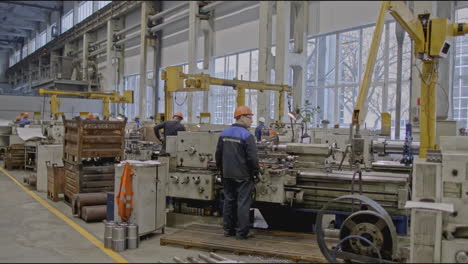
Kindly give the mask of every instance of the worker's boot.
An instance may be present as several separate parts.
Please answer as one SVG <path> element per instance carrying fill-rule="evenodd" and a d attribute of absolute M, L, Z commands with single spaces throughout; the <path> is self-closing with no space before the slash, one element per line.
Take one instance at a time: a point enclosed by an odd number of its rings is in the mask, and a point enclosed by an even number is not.
<path fill-rule="evenodd" d="M 236 235 L 236 239 L 241 240 L 245 240 L 250 238 L 254 238 L 255 236 L 253 232 L 251 231 L 250 231 L 245 235 Z"/>
<path fill-rule="evenodd" d="M 224 236 L 227 237 L 231 237 L 236 235 L 236 232 L 234 231 L 226 231 L 225 229 L 224 234 Z"/>

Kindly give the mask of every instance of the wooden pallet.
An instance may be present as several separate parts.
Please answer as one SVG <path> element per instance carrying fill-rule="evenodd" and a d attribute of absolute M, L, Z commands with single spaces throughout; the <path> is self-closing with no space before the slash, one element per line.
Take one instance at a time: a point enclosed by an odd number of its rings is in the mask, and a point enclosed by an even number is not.
<path fill-rule="evenodd" d="M 50 162 L 46 162 L 47 170 L 48 181 L 47 192 L 47 197 L 51 200 L 55 202 L 59 201 L 59 194 L 60 194 L 64 193 L 65 185 L 65 170 L 63 166 L 56 166 L 56 164 L 52 164 L 52 166 L 50 166 Z"/>
<path fill-rule="evenodd" d="M 222 250 L 232 252 L 239 254 L 249 254 L 270 257 L 277 257 L 290 259 L 303 262 L 326 262 L 316 242 L 315 235 L 302 233 L 296 233 L 276 231 L 255 230 L 256 234 L 254 238 L 243 240 L 238 240 L 233 237 L 224 237 L 222 227 L 210 226 L 198 224 L 193 224 L 182 230 L 176 232 L 172 234 L 161 237 L 160 242 L 161 245 L 179 245 L 185 248 L 194 247 L 203 248 L 211 250 Z"/>

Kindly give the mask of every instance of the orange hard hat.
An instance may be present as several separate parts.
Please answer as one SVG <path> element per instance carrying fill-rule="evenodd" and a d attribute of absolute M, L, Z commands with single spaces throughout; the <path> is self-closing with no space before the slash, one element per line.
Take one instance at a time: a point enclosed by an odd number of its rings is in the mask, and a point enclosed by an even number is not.
<path fill-rule="evenodd" d="M 182 118 L 180 119 L 184 119 L 184 118 L 182 114 L 183 113 L 178 112 L 174 114 L 173 117 L 176 116 Z"/>
<path fill-rule="evenodd" d="M 17 118 L 16 116 L 16 121 L 20 121 L 21 119 L 22 118 L 18 116 Z"/>
<path fill-rule="evenodd" d="M 91 119 L 90 120 L 95 118 L 93 114 L 89 113 L 87 116 L 87 119 Z"/>
<path fill-rule="evenodd" d="M 23 112 L 23 117 L 26 118 L 30 117 L 29 116 L 29 115 L 26 111 L 24 114 Z"/>
<path fill-rule="evenodd" d="M 237 118 L 243 115 L 248 115 L 252 116 L 254 115 L 250 108 L 246 106 L 240 106 L 238 107 L 237 107 L 234 113 L 234 118 L 238 119 Z"/>

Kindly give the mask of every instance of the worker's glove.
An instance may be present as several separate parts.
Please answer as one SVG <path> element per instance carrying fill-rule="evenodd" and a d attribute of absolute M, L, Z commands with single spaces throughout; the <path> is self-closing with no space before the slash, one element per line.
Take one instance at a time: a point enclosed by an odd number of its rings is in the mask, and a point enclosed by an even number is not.
<path fill-rule="evenodd" d="M 259 181 L 260 183 L 260 179 L 262 179 L 260 171 L 258 171 L 254 173 L 253 180 L 256 185 Z"/>

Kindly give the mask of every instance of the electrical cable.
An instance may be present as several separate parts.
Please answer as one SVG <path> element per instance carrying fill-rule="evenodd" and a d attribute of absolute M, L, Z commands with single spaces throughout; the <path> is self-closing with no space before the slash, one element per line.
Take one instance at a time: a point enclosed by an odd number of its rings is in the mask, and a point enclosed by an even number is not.
<path fill-rule="evenodd" d="M 179 104 L 177 101 L 177 96 L 174 96 L 174 102 L 179 106 L 181 106 L 186 103 L 188 96 L 186 92 L 185 98 L 182 103 Z"/>

